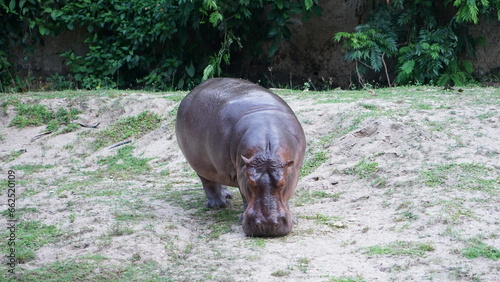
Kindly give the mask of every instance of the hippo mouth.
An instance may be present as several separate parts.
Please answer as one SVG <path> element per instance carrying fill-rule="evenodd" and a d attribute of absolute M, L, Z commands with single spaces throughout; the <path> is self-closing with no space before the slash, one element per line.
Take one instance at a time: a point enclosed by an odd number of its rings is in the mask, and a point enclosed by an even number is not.
<path fill-rule="evenodd" d="M 244 232 L 247 236 L 258 237 L 273 237 L 284 236 L 290 233 L 293 227 L 294 221 L 290 213 L 285 206 L 278 210 L 273 210 L 267 213 L 260 210 L 249 207 L 244 213 L 242 217 L 242 227 Z"/>

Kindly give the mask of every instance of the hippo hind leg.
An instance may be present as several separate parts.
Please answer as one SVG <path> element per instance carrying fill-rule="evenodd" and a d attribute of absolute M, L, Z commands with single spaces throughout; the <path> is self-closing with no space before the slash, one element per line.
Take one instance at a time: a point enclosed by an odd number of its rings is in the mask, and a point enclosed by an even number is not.
<path fill-rule="evenodd" d="M 201 180 L 204 190 L 208 200 L 206 204 L 208 208 L 215 208 L 219 207 L 222 208 L 226 207 L 230 204 L 228 200 L 232 198 L 232 194 L 225 185 L 221 185 L 215 182 L 206 179 L 199 175 L 198 175 Z"/>

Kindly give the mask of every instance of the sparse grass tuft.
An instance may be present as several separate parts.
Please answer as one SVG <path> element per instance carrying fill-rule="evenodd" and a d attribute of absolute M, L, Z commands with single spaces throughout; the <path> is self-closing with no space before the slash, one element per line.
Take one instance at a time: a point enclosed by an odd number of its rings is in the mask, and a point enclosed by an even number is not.
<path fill-rule="evenodd" d="M 278 270 L 271 273 L 271 276 L 278 277 L 285 277 L 290 275 L 292 273 L 288 270 Z"/>
<path fill-rule="evenodd" d="M 55 165 L 50 165 L 32 164 L 27 164 L 23 165 L 16 165 L 12 167 L 12 169 L 16 170 L 25 171 L 23 172 L 27 175 L 30 175 L 37 172 L 55 167 Z"/>
<path fill-rule="evenodd" d="M 363 278 L 359 277 L 334 277 L 329 279 L 330 282 L 364 282 L 365 280 Z"/>
<path fill-rule="evenodd" d="M 39 126 L 45 124 L 50 121 L 53 117 L 53 113 L 47 109 L 44 105 L 34 104 L 29 104 L 25 105 L 20 103 L 16 108 L 17 114 L 11 122 L 9 126 L 15 126 L 19 128 L 23 128 L 27 126 Z"/>
<path fill-rule="evenodd" d="M 63 108 L 59 108 L 55 113 L 46 108 L 46 106 L 37 104 L 19 104 L 16 108 L 17 114 L 11 122 L 9 126 L 15 126 L 19 128 L 23 128 L 27 126 L 38 126 L 42 125 L 47 124 L 47 130 L 55 131 L 62 125 L 69 125 L 72 119 L 76 119 L 78 115 L 81 111 L 74 108 L 67 109 Z M 76 128 L 76 126 L 71 128 Z"/>
<path fill-rule="evenodd" d="M 328 157 L 324 151 L 320 151 L 315 153 L 311 156 L 307 158 L 304 162 L 303 167 L 302 165 L 300 176 L 304 176 L 308 175 L 318 168 L 321 164 L 325 163 L 328 159 Z"/>
<path fill-rule="evenodd" d="M 422 256 L 427 252 L 434 251 L 434 247 L 427 243 L 420 243 L 408 241 L 397 241 L 383 246 L 375 245 L 377 246 L 368 247 L 365 253 L 369 256 L 380 255 L 386 255 L 393 256 L 391 255 L 402 256 L 409 256 L 413 257 Z"/>
<path fill-rule="evenodd" d="M 462 249 L 461 253 L 467 258 L 470 259 L 478 258 L 479 257 L 483 257 L 488 258 L 494 260 L 500 260 L 500 250 L 494 248 L 485 244 L 484 243 L 479 241 L 474 241 L 469 247 Z"/>
<path fill-rule="evenodd" d="M 357 105 L 359 105 L 359 106 L 364 108 L 368 110 L 372 110 L 373 111 L 378 109 L 378 106 L 373 104 L 361 103 Z"/>
<path fill-rule="evenodd" d="M 92 143 L 93 150 L 97 150 L 107 145 L 125 140 L 129 138 L 139 138 L 156 129 L 160 126 L 162 119 L 158 114 L 149 111 L 145 111 L 136 116 L 125 117 L 112 124 L 105 129 L 97 133 L 95 139 Z"/>
<path fill-rule="evenodd" d="M 152 168 L 147 163 L 153 159 L 151 158 L 139 158 L 135 157 L 132 153 L 135 147 L 132 146 L 125 146 L 117 150 L 117 154 L 113 156 L 105 157 L 98 160 L 98 164 L 107 166 L 108 171 L 121 172 L 143 172 L 148 171 Z"/>
<path fill-rule="evenodd" d="M 134 229 L 128 226 L 123 226 L 123 225 L 119 223 L 115 223 L 111 228 L 109 232 L 109 235 L 112 236 L 117 236 L 130 235 L 134 233 Z"/>
<path fill-rule="evenodd" d="M 62 231 L 52 225 L 46 225 L 39 221 L 20 221 L 16 226 L 16 243 L 15 247 L 16 251 L 15 253 L 18 263 L 25 263 L 36 258 L 36 251 L 46 244 L 57 241 L 59 236 L 63 235 Z M 3 253 L 6 253 L 8 248 L 7 244 L 7 240 L 5 240 L 2 245 Z M 2 238 L 6 238 L 8 237 L 4 232 Z"/>
<path fill-rule="evenodd" d="M 344 223 L 340 222 L 341 218 L 337 216 L 331 216 L 320 214 L 319 213 L 313 216 L 302 216 L 302 218 L 309 219 L 313 219 L 316 224 L 325 225 L 329 227 L 334 229 L 345 228 L 347 227 Z"/>
<path fill-rule="evenodd" d="M 38 281 L 160 281 L 171 281 L 165 271 L 155 262 L 150 261 L 142 262 L 138 261 L 127 265 L 109 265 L 104 262 L 108 259 L 95 256 L 87 258 L 74 258 L 67 260 L 55 262 L 45 266 L 29 270 L 16 274 L 19 281 L 33 282 Z"/>
<path fill-rule="evenodd" d="M 421 173 L 427 186 L 432 187 L 444 187 L 463 190 L 470 190 L 486 192 L 492 195 L 497 195 L 500 190 L 499 185 L 500 181 L 500 177 L 496 171 L 481 164 L 470 163 L 452 164 L 438 165 L 426 170 Z"/>
<path fill-rule="evenodd" d="M 367 179 L 372 177 L 372 176 L 378 172 L 379 168 L 378 167 L 378 163 L 376 162 L 368 161 L 364 158 L 359 162 L 352 168 L 347 170 L 346 173 L 349 174 L 354 174 L 363 179 Z"/>
<path fill-rule="evenodd" d="M 308 258 L 304 257 L 301 257 L 297 259 L 297 266 L 300 271 L 304 273 L 307 273 L 309 266 L 310 260 Z"/>

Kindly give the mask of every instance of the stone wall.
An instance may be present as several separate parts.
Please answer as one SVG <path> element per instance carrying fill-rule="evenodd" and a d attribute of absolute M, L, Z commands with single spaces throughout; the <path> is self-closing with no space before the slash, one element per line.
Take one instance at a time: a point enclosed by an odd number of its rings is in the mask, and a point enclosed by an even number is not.
<path fill-rule="evenodd" d="M 49 36 L 44 36 L 41 43 L 37 44 L 34 54 L 24 54 L 22 49 L 19 48 L 12 51 L 13 55 L 17 58 L 16 63 L 16 69 L 20 70 L 21 73 L 31 72 L 32 75 L 36 77 L 41 76 L 49 76 L 53 74 L 65 75 L 69 73 L 69 68 L 59 54 L 72 50 L 74 51 L 76 55 L 83 55 L 87 53 L 88 49 L 84 41 L 84 33 L 81 29 L 74 31 L 65 31 L 55 37 Z"/>
<path fill-rule="evenodd" d="M 278 52 L 275 55 L 272 65 L 273 78 L 282 83 L 287 81 L 287 84 L 299 85 L 310 80 L 315 85 L 320 85 L 326 83 L 333 87 L 347 87 L 350 82 L 350 74 L 353 69 L 353 64 L 347 63 L 344 59 L 344 54 L 341 49 L 341 43 L 334 42 L 333 37 L 336 32 L 343 31 L 353 31 L 360 21 L 359 16 L 359 12 L 362 7 L 361 1 L 320 1 L 320 6 L 323 8 L 322 17 L 313 17 L 308 21 L 302 22 L 299 17 L 293 21 L 294 24 L 290 27 L 292 32 L 292 36 L 290 41 L 283 41 Z"/>
<path fill-rule="evenodd" d="M 271 64 L 274 83 L 290 85 L 290 79 L 295 86 L 300 85 L 309 80 L 319 88 L 324 87 L 333 88 L 338 87 L 347 88 L 353 80 L 357 78 L 351 76 L 355 69 L 354 64 L 345 61 L 341 44 L 333 41 L 334 33 L 342 31 L 353 32 L 356 25 L 360 24 L 373 8 L 372 6 L 365 6 L 368 1 L 356 0 L 348 0 L 346 1 L 320 1 L 320 6 L 324 9 L 321 17 L 316 17 L 302 23 L 298 18 L 291 27 L 292 35 L 291 41 L 282 43 Z M 489 21 L 483 19 L 480 25 L 474 25 L 470 27 L 470 32 L 473 37 L 483 36 L 486 40 L 486 45 L 477 47 L 476 59 L 472 59 L 478 77 L 500 68 L 500 22 L 495 20 Z"/>

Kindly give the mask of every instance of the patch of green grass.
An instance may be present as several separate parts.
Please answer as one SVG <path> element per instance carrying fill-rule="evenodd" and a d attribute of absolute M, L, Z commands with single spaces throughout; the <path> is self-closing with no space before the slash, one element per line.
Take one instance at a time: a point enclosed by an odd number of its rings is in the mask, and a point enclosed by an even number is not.
<path fill-rule="evenodd" d="M 39 221 L 20 221 L 15 226 L 16 241 L 15 242 L 15 252 L 17 263 L 24 263 L 34 259 L 37 256 L 35 252 L 47 243 L 57 242 L 59 236 L 64 235 L 59 229 L 52 225 L 46 225 Z M 9 245 L 8 247 L 6 239 L 2 243 L 3 254 L 8 253 Z M 9 233 L 3 232 L 2 238 L 9 238 L 10 230 Z"/>
<path fill-rule="evenodd" d="M 147 204 L 147 202 L 138 197 L 134 197 L 130 193 L 126 193 L 127 196 L 131 196 L 133 198 L 127 198 L 125 199 L 121 198 L 114 200 L 115 205 L 113 213 L 117 221 L 135 221 L 149 219 L 153 219 L 157 217 L 151 212 L 152 206 Z M 145 194 L 140 191 L 133 191 L 140 195 L 145 196 Z"/>
<path fill-rule="evenodd" d="M 318 199 L 330 199 L 334 201 L 338 200 L 343 193 L 343 192 L 332 194 L 322 191 L 312 191 L 299 189 L 295 191 L 294 197 L 292 197 L 291 202 L 296 206 L 302 206 L 306 204 L 312 204 L 318 201 L 316 200 Z"/>
<path fill-rule="evenodd" d="M 297 259 L 297 266 L 300 271 L 304 273 L 307 273 L 309 266 L 310 260 L 308 258 L 304 257 L 301 257 Z"/>
<path fill-rule="evenodd" d="M 23 128 L 27 126 L 39 126 L 45 124 L 50 121 L 53 117 L 53 113 L 47 109 L 44 105 L 34 104 L 18 104 L 15 110 L 17 111 L 16 115 L 9 125 L 10 126 L 15 126 L 19 128 Z"/>
<path fill-rule="evenodd" d="M 20 220 L 25 213 L 39 213 L 38 209 L 37 208 L 27 207 L 23 207 L 19 208 L 16 208 L 14 214 L 13 212 L 14 218 L 15 219 Z M 11 214 L 9 210 L 7 209 L 0 213 L 0 215 L 2 215 L 6 217 L 10 215 Z"/>
<path fill-rule="evenodd" d="M 485 244 L 484 243 L 479 241 L 474 241 L 469 247 L 462 249 L 461 253 L 467 258 L 470 259 L 478 258 L 479 257 L 483 257 L 488 258 L 494 260 L 500 260 L 500 250 L 494 248 Z"/>
<path fill-rule="evenodd" d="M 428 125 L 431 131 L 436 131 L 441 132 L 450 127 L 450 121 L 446 122 L 440 121 L 428 121 L 424 123 L 427 125 Z"/>
<path fill-rule="evenodd" d="M 97 150 L 107 145 L 125 140 L 129 138 L 135 138 L 137 139 L 156 129 L 160 126 L 162 119 L 158 114 L 149 111 L 145 111 L 136 116 L 122 118 L 96 134 L 95 140 L 92 144 L 93 149 Z"/>
<path fill-rule="evenodd" d="M 362 107 L 368 110 L 372 110 L 373 111 L 378 109 L 378 106 L 373 104 L 361 103 L 357 104 L 361 107 Z"/>
<path fill-rule="evenodd" d="M 309 220 L 314 220 L 315 223 L 321 225 L 325 225 L 329 227 L 334 229 L 345 228 L 347 227 L 344 223 L 340 222 L 341 218 L 337 216 L 331 216 L 320 214 L 319 213 L 313 216 L 303 216 L 300 218 L 311 219 Z"/>
<path fill-rule="evenodd" d="M 365 179 L 370 178 L 375 174 L 378 172 L 379 168 L 378 167 L 378 163 L 376 162 L 368 161 L 364 158 L 359 162 L 352 168 L 347 170 L 346 174 L 354 174 L 361 178 Z"/>
<path fill-rule="evenodd" d="M 210 239 L 218 239 L 221 235 L 233 232 L 231 226 L 238 223 L 238 218 L 242 211 L 241 209 L 242 205 L 236 205 L 239 207 L 234 207 L 234 203 L 227 208 L 207 211 L 203 213 L 196 213 L 206 220 L 209 220 L 210 222 L 206 227 L 209 231 L 206 236 Z"/>
<path fill-rule="evenodd" d="M 294 206 L 303 206 L 306 204 L 311 204 L 315 203 L 318 199 L 323 199 L 327 198 L 337 200 L 340 196 L 343 193 L 332 194 L 326 193 L 328 192 L 318 191 L 312 191 L 312 192 L 308 190 L 299 189 L 295 191 L 294 195 L 291 199 L 291 203 L 292 202 Z"/>
<path fill-rule="evenodd" d="M 261 248 L 265 248 L 267 240 L 266 238 L 258 237 L 247 237 L 245 241 L 246 245 L 253 247 Z"/>
<path fill-rule="evenodd" d="M 446 221 L 450 221 L 454 223 L 461 221 L 465 218 L 474 218 L 478 219 L 474 212 L 471 208 L 466 207 L 466 201 L 462 198 L 456 197 L 449 200 L 441 200 L 439 204 L 442 208 L 442 215 L 447 215 L 450 217 L 445 219 Z"/>
<path fill-rule="evenodd" d="M 379 255 L 396 256 L 406 256 L 417 257 L 425 255 L 425 253 L 429 252 L 434 251 L 435 248 L 431 245 L 427 243 L 420 243 L 408 241 L 398 241 L 382 246 L 377 245 L 375 246 L 368 247 L 366 253 L 369 256 Z"/>
<path fill-rule="evenodd" d="M 238 191 L 233 189 L 231 191 L 234 198 L 229 200 L 231 204 L 225 208 L 215 209 L 206 208 L 206 202 L 207 200 L 203 189 L 187 189 L 183 191 L 168 191 L 166 196 L 167 200 L 179 206 L 185 210 L 194 210 L 191 215 L 203 225 L 207 230 L 203 233 L 210 239 L 217 239 L 221 235 L 233 232 L 231 226 L 238 223 L 238 219 L 242 212 L 243 203 Z"/>
<path fill-rule="evenodd" d="M 329 280 L 327 281 L 336 282 L 365 282 L 365 280 L 363 278 L 359 277 L 333 277 Z"/>
<path fill-rule="evenodd" d="M 128 264 L 113 265 L 104 262 L 108 259 L 95 256 L 85 258 L 74 258 L 62 261 L 57 261 L 48 265 L 30 270 L 22 271 L 17 274 L 18 281 L 34 282 L 43 281 L 63 281 L 67 282 L 76 281 L 172 281 L 164 269 L 155 262 L 151 261 L 141 262 L 135 262 Z"/>
<path fill-rule="evenodd" d="M 424 103 L 418 103 L 413 106 L 413 107 L 418 109 L 425 110 L 431 110 L 433 109 L 432 105 Z"/>
<path fill-rule="evenodd" d="M 484 113 L 477 116 L 477 117 L 479 120 L 483 120 L 488 119 L 495 116 L 497 114 L 494 112 L 487 112 L 489 113 Z"/>
<path fill-rule="evenodd" d="M 46 108 L 46 106 L 38 104 L 19 104 L 16 108 L 17 114 L 11 122 L 9 126 L 15 126 L 19 128 L 23 128 L 27 126 L 38 126 L 42 125 L 47 124 L 47 130 L 51 131 L 57 130 L 61 124 L 69 125 L 71 120 L 76 119 L 78 115 L 82 112 L 74 108 L 70 108 L 69 110 L 64 108 L 60 108 L 53 112 Z"/>
<path fill-rule="evenodd" d="M 110 236 L 117 236 L 130 235 L 134 233 L 134 229 L 130 227 L 117 222 L 118 223 L 116 223 L 112 225 L 110 230 L 109 233 Z"/>
<path fill-rule="evenodd" d="M 311 173 L 318 168 L 321 164 L 325 163 L 328 159 L 328 157 L 324 151 L 320 151 L 315 153 L 304 161 L 304 163 L 301 169 L 301 176 L 309 175 Z"/>
<path fill-rule="evenodd" d="M 180 207 L 185 210 L 199 209 L 210 210 L 205 208 L 205 204 L 207 200 L 203 190 L 201 189 L 186 189 L 184 190 L 175 190 L 166 192 L 166 200 Z"/>
<path fill-rule="evenodd" d="M 333 194 L 323 191 L 313 191 L 311 194 L 312 197 L 315 198 L 327 198 L 331 199 L 338 200 L 343 193 L 343 192 Z"/>
<path fill-rule="evenodd" d="M 66 191 L 87 197 L 115 196 L 119 196 L 124 193 L 124 189 L 118 189 L 113 185 L 108 185 L 100 184 L 104 179 L 98 175 L 102 173 L 100 170 L 99 172 L 86 172 L 85 174 L 89 178 L 85 178 L 76 180 L 69 180 L 64 178 L 60 179 L 57 183 L 57 190 L 55 190 L 57 195 L 62 195 Z M 100 189 L 96 187 L 101 186 Z M 107 172 L 106 175 L 110 175 Z M 119 185 L 122 186 L 123 184 Z"/>
<path fill-rule="evenodd" d="M 114 216 L 116 220 L 121 221 L 125 221 L 130 220 L 134 221 L 148 219 L 153 219 L 156 217 L 155 215 L 142 212 L 138 211 L 130 211 L 126 212 L 122 211 L 123 212 L 117 212 L 113 213 Z"/>
<path fill-rule="evenodd" d="M 8 156 L 8 157 L 6 161 L 9 162 L 13 161 L 14 160 L 20 156 L 27 151 L 23 149 L 21 150 L 17 150 L 11 151 L 11 152 Z"/>
<path fill-rule="evenodd" d="M 81 127 L 79 124 L 73 123 L 71 123 L 66 126 L 61 128 L 54 133 L 55 134 L 63 134 L 75 131 Z M 68 144 L 64 146 L 73 146 L 69 144 Z"/>
<path fill-rule="evenodd" d="M 429 169 L 425 170 L 421 173 L 427 186 L 432 187 L 444 187 L 465 190 L 483 191 L 493 195 L 497 195 L 500 189 L 500 176 L 496 170 L 487 167 L 481 164 L 471 163 L 464 163 L 460 164 L 453 164 L 437 165 Z"/>
<path fill-rule="evenodd" d="M 148 171 L 152 168 L 147 163 L 153 159 L 151 158 L 139 158 L 135 157 L 132 153 L 134 147 L 129 145 L 122 147 L 118 150 L 117 154 L 113 156 L 103 157 L 97 161 L 98 164 L 107 166 L 107 171 L 122 172 L 141 172 Z"/>
<path fill-rule="evenodd" d="M 278 277 L 285 277 L 290 275 L 292 273 L 288 270 L 278 270 L 273 272 L 272 271 L 271 276 Z"/>
<path fill-rule="evenodd" d="M 38 172 L 55 167 L 57 165 L 51 165 L 31 164 L 26 164 L 24 165 L 16 165 L 12 167 L 13 170 L 17 170 L 24 171 L 24 172 L 26 175 L 30 175 L 36 172 Z"/>

